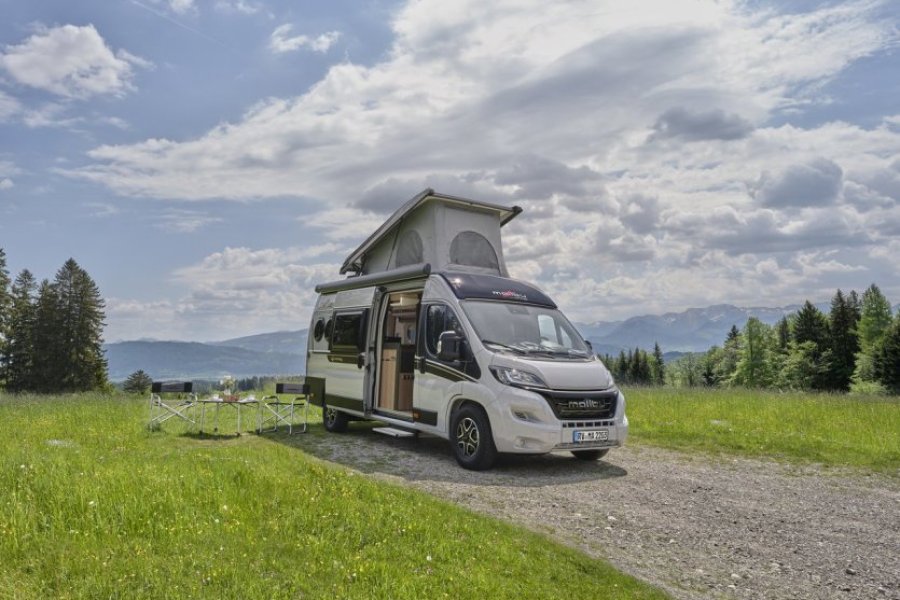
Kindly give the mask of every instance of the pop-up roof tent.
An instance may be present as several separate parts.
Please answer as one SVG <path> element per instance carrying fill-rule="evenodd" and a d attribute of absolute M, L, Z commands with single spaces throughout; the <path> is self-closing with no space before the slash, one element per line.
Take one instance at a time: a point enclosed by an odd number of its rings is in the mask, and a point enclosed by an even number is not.
<path fill-rule="evenodd" d="M 341 274 L 369 275 L 397 268 L 425 263 L 429 263 L 433 270 L 465 271 L 508 277 L 502 251 L 500 229 L 522 211 L 518 206 L 506 207 L 438 193 L 431 189 L 426 189 L 403 205 L 345 260 L 340 270 Z"/>

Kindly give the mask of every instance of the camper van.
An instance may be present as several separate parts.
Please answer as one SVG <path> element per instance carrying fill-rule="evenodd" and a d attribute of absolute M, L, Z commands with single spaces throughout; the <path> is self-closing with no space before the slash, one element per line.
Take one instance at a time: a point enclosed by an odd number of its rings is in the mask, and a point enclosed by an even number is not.
<path fill-rule="evenodd" d="M 501 228 L 521 212 L 520 207 L 506 207 L 437 193 L 428 188 L 403 205 L 344 261 L 339 273 L 349 277 L 317 286 L 318 298 L 311 320 L 306 375 L 314 403 L 322 406 L 325 429 L 343 433 L 351 420 L 376 420 L 387 426 L 375 430 L 401 438 L 426 432 L 449 440 L 458 464 L 472 470 L 490 469 L 499 453 L 538 454 L 564 450 L 583 460 L 596 460 L 625 441 L 628 429 L 624 398 L 606 368 L 552 300 L 534 285 L 508 277 L 501 244 Z"/>

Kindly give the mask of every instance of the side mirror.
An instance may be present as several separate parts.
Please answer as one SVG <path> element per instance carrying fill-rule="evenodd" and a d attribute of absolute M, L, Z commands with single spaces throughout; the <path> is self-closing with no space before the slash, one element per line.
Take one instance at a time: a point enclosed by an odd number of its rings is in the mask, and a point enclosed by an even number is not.
<path fill-rule="evenodd" d="M 440 360 L 446 362 L 453 362 L 461 360 L 463 355 L 464 343 L 464 339 L 454 331 L 445 331 L 440 334 L 437 344 L 437 353 Z"/>
<path fill-rule="evenodd" d="M 588 349 L 590 353 L 590 354 L 594 354 L 594 352 L 593 347 L 591 342 L 585 339 L 584 342 Z"/>

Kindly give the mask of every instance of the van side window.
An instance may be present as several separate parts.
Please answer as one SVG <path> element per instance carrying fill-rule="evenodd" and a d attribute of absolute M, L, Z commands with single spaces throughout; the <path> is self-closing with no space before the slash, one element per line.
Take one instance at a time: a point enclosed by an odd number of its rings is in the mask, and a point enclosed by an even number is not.
<path fill-rule="evenodd" d="M 332 321 L 331 344 L 332 351 L 351 351 L 355 352 L 360 350 L 360 342 L 362 335 L 361 328 L 365 326 L 365 312 L 357 312 L 353 313 L 337 314 Z"/>
<path fill-rule="evenodd" d="M 448 306 L 441 304 L 428 305 L 426 316 L 426 334 L 425 339 L 427 353 L 433 356 L 437 356 L 437 343 L 442 332 L 447 331 L 456 331 L 459 335 L 464 336 L 464 331 L 458 319 L 453 311 Z"/>

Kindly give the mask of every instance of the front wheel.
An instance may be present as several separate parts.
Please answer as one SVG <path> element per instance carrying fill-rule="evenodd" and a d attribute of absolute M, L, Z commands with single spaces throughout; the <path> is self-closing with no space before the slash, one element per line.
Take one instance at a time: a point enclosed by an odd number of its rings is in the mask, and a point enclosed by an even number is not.
<path fill-rule="evenodd" d="M 592 450 L 586 450 L 572 451 L 573 456 L 577 459 L 582 460 L 588 461 L 597 460 L 603 457 L 608 453 L 609 449 L 594 449 Z"/>
<path fill-rule="evenodd" d="M 349 418 L 347 414 L 332 407 L 323 404 L 323 424 L 326 430 L 333 433 L 342 433 L 346 431 L 349 423 Z"/>
<path fill-rule="evenodd" d="M 488 417 L 482 408 L 470 403 L 455 411 L 451 418 L 451 440 L 454 456 L 460 466 L 467 469 L 479 471 L 491 468 L 497 459 L 497 452 L 493 439 Z"/>

